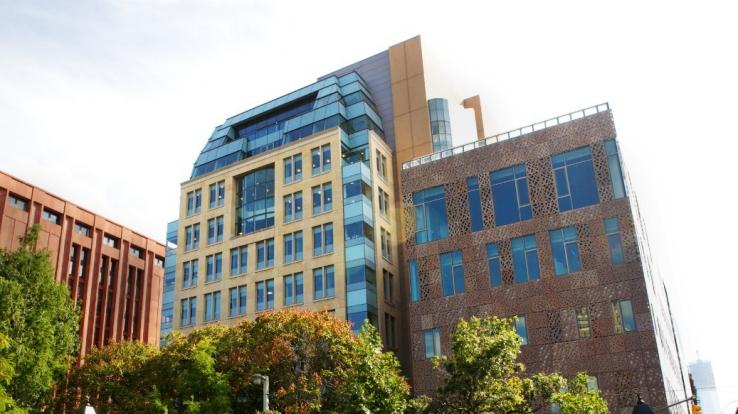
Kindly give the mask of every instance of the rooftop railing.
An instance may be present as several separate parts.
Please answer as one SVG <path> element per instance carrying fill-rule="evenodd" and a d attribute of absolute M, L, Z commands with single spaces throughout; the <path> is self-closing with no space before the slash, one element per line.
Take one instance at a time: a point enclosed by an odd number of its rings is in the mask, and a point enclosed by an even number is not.
<path fill-rule="evenodd" d="M 482 147 L 518 137 L 554 126 L 564 124 L 569 122 L 610 110 L 608 102 L 590 107 L 562 115 L 540 122 L 509 131 L 462 145 L 411 160 L 402 164 L 402 169 L 405 170 L 445 158 L 470 151 Z"/>

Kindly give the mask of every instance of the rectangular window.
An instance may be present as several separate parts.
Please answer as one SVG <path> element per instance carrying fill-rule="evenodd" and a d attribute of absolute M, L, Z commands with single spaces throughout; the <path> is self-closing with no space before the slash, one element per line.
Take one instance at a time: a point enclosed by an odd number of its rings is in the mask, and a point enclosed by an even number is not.
<path fill-rule="evenodd" d="M 413 201 L 416 227 L 415 232 L 415 240 L 417 244 L 448 238 L 448 225 L 447 212 L 445 200 L 445 191 L 443 186 L 438 186 L 413 193 Z"/>
<path fill-rule="evenodd" d="M 394 303 L 394 275 L 383 268 L 383 281 L 384 299 L 386 302 L 391 304 Z"/>
<path fill-rule="evenodd" d="M 302 271 L 291 275 L 284 276 L 283 282 L 284 288 L 284 304 L 287 306 L 303 303 L 303 276 Z"/>
<path fill-rule="evenodd" d="M 193 250 L 199 248 L 200 223 L 195 224 L 190 226 L 185 226 L 185 251 Z"/>
<path fill-rule="evenodd" d="M 10 206 L 24 211 L 28 211 L 29 201 L 13 194 L 9 194 L 8 201 Z"/>
<path fill-rule="evenodd" d="M 381 152 L 377 150 L 376 153 L 376 160 L 377 172 L 380 177 L 386 179 L 387 177 L 387 160 L 386 156 L 381 153 Z"/>
<path fill-rule="evenodd" d="M 330 144 L 326 144 L 321 147 L 317 148 L 313 148 L 311 151 L 312 167 L 312 174 L 316 175 L 331 169 L 331 155 Z"/>
<path fill-rule="evenodd" d="M 208 244 L 212 244 L 224 241 L 223 240 L 224 222 L 223 215 L 215 218 L 208 220 Z"/>
<path fill-rule="evenodd" d="M 84 224 L 79 222 L 75 222 L 74 227 L 75 232 L 82 235 L 86 237 L 91 237 L 91 228 L 88 226 Z"/>
<path fill-rule="evenodd" d="M 205 321 L 212 321 L 220 319 L 221 299 L 221 294 L 220 290 L 215 292 L 204 294 L 205 302 Z"/>
<path fill-rule="evenodd" d="M 314 300 L 333 297 L 335 296 L 335 287 L 334 266 L 332 265 L 313 269 Z"/>
<path fill-rule="evenodd" d="M 319 256 L 333 252 L 333 227 L 332 223 L 327 223 L 319 226 L 313 227 L 313 256 Z"/>
<path fill-rule="evenodd" d="M 274 239 L 270 238 L 256 243 L 257 255 L 257 260 L 256 269 L 259 270 L 274 267 Z"/>
<path fill-rule="evenodd" d="M 486 245 L 487 255 L 487 259 L 489 272 L 490 284 L 493 287 L 497 287 L 501 285 L 501 276 L 500 259 L 498 246 L 494 242 Z"/>
<path fill-rule="evenodd" d="M 396 324 L 395 317 L 385 312 L 384 318 L 385 340 L 385 344 L 386 348 L 391 349 L 396 348 Z"/>
<path fill-rule="evenodd" d="M 284 183 L 288 184 L 301 181 L 302 177 L 302 157 L 300 153 L 295 155 L 284 159 Z"/>
<path fill-rule="evenodd" d="M 599 201 L 594 173 L 590 147 L 583 147 L 581 148 L 552 156 L 551 160 L 556 186 L 559 210 L 562 212 L 590 205 L 597 204 Z"/>
<path fill-rule="evenodd" d="M 619 219 L 616 217 L 613 217 L 604 219 L 605 233 L 607 238 L 612 264 L 620 264 L 624 263 L 624 259 L 622 247 L 621 232 L 620 233 Z"/>
<path fill-rule="evenodd" d="M 530 219 L 532 218 L 532 211 L 530 201 L 525 164 L 520 164 L 515 166 L 494 171 L 490 175 L 492 190 L 492 196 L 495 219 L 495 225 L 500 226 Z"/>
<path fill-rule="evenodd" d="M 623 198 L 626 194 L 619 154 L 617 144 L 614 139 L 604 141 L 604 145 L 608 160 L 608 166 L 612 187 L 614 199 Z"/>
<path fill-rule="evenodd" d="M 197 282 L 199 269 L 199 259 L 195 259 L 190 261 L 183 263 L 183 288 L 193 287 L 197 286 Z"/>
<path fill-rule="evenodd" d="M 106 234 L 104 234 L 103 240 L 103 244 L 110 247 L 117 248 L 118 248 L 119 244 L 119 239 L 110 235 Z"/>
<path fill-rule="evenodd" d="M 587 383 L 587 389 L 591 391 L 599 389 L 598 382 L 598 380 L 596 376 L 588 376 Z"/>
<path fill-rule="evenodd" d="M 286 264 L 302 260 L 303 258 L 303 235 L 302 231 L 298 231 L 298 232 L 286 234 L 283 237 L 283 241 L 284 263 Z"/>
<path fill-rule="evenodd" d="M 424 339 L 424 350 L 425 358 L 428 359 L 435 357 L 441 356 L 441 345 L 440 328 L 436 328 L 432 329 L 423 331 Z"/>
<path fill-rule="evenodd" d="M 302 194 L 302 190 L 297 192 L 284 196 L 284 222 L 287 223 L 295 220 L 299 220 L 303 218 L 303 211 Z"/>
<path fill-rule="evenodd" d="M 210 209 L 222 206 L 224 204 L 225 192 L 225 181 L 220 181 L 216 183 L 210 184 L 209 189 L 209 207 Z"/>
<path fill-rule="evenodd" d="M 196 324 L 197 304 L 197 299 L 198 298 L 194 297 L 187 298 L 181 299 L 181 317 L 180 326 L 190 326 Z"/>
<path fill-rule="evenodd" d="M 392 257 L 391 253 L 390 240 L 390 233 L 381 227 L 380 231 L 381 235 L 380 240 L 382 256 L 388 261 L 391 261 Z"/>
<path fill-rule="evenodd" d="M 129 248 L 129 254 L 133 256 L 137 257 L 141 259 L 144 259 L 144 254 L 142 249 L 136 246 L 132 245 Z"/>
<path fill-rule="evenodd" d="M 513 263 L 515 278 L 515 282 L 519 284 L 540 279 L 539 265 L 535 235 L 529 235 L 510 240 L 511 244 L 513 259 Z"/>
<path fill-rule="evenodd" d="M 378 202 L 380 213 L 381 214 L 385 216 L 389 216 L 389 205 L 390 203 L 389 198 L 389 194 L 385 192 L 381 189 L 378 189 Z"/>
<path fill-rule="evenodd" d="M 201 189 L 198 189 L 187 193 L 187 216 L 190 216 L 194 214 L 200 213 L 201 209 L 202 198 Z"/>
<path fill-rule="evenodd" d="M 460 249 L 452 252 L 441 254 L 440 258 L 441 270 L 441 279 L 443 294 L 445 296 L 449 296 L 465 292 L 464 291 L 463 256 Z"/>
<path fill-rule="evenodd" d="M 576 228 L 572 226 L 562 228 L 549 231 L 549 234 L 555 275 L 560 276 L 579 271 L 581 270 L 580 256 L 578 246 Z"/>
<path fill-rule="evenodd" d="M 528 345 L 528 334 L 527 329 L 526 320 L 525 316 L 519 315 L 514 317 L 515 329 L 521 340 L 521 345 Z"/>
<path fill-rule="evenodd" d="M 584 306 L 576 308 L 576 316 L 577 328 L 580 338 L 586 338 L 591 336 L 591 323 L 588 306 Z"/>
<path fill-rule="evenodd" d="M 222 253 L 217 253 L 213 255 L 206 256 L 206 282 L 209 282 L 219 280 L 222 278 Z"/>
<path fill-rule="evenodd" d="M 632 307 L 632 304 L 630 300 L 620 300 L 612 303 L 613 319 L 615 333 L 620 334 L 626 332 L 632 332 L 636 330 L 635 318 Z"/>
<path fill-rule="evenodd" d="M 275 194 L 274 177 L 274 166 L 271 165 L 249 173 L 238 179 L 237 184 L 236 220 L 235 231 L 239 235 L 252 233 L 267 228 L 274 226 L 275 201 L 274 194 Z"/>
<path fill-rule="evenodd" d="M 58 213 L 46 208 L 45 207 L 42 211 L 42 215 L 41 215 L 43 219 L 57 225 L 61 225 L 61 215 Z"/>
<path fill-rule="evenodd" d="M 270 279 L 263 281 L 256 283 L 257 312 L 274 309 L 274 279 Z"/>
<path fill-rule="evenodd" d="M 474 232 L 481 230 L 483 227 L 480 192 L 479 187 L 478 176 L 467 177 L 468 204 L 469 204 L 471 223 L 471 231 Z"/>
<path fill-rule="evenodd" d="M 248 252 L 247 244 L 240 247 L 231 249 L 230 262 L 230 275 L 233 276 L 244 274 L 247 272 Z"/>
<path fill-rule="evenodd" d="M 329 182 L 312 188 L 312 199 L 313 215 L 319 214 L 328 211 L 332 211 L 332 184 Z"/>
<path fill-rule="evenodd" d="M 344 195 L 344 200 L 348 200 L 354 197 L 357 197 L 362 195 L 366 197 L 367 202 L 371 202 L 372 198 L 372 189 L 370 185 L 366 183 L 363 179 L 359 178 L 345 183 L 343 187 Z M 351 200 L 350 203 L 352 203 L 359 200 Z"/>
<path fill-rule="evenodd" d="M 418 268 L 417 261 L 412 259 L 409 263 L 409 275 L 410 293 L 411 303 L 417 303 L 420 298 L 420 290 L 419 286 L 420 284 Z"/>
<path fill-rule="evenodd" d="M 231 288 L 229 290 L 229 296 L 230 300 L 229 307 L 229 317 L 235 316 L 242 315 L 246 314 L 247 310 L 247 289 L 246 285 L 242 285 L 237 287 Z"/>

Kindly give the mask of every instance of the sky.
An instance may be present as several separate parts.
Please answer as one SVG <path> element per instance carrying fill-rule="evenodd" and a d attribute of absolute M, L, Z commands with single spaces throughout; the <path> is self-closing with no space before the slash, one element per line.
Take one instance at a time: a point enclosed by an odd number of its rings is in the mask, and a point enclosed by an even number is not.
<path fill-rule="evenodd" d="M 738 332 L 736 328 L 738 280 L 731 241 L 738 232 L 736 221 L 736 115 L 738 111 L 738 68 L 736 12 L 728 2 L 632 2 L 568 1 L 562 2 L 502 1 L 281 1 L 113 0 L 63 2 L 0 0 L 0 169 L 149 236 L 164 240 L 167 222 L 178 218 L 179 184 L 189 178 L 194 161 L 213 129 L 228 117 L 313 82 L 318 77 L 418 34 L 422 36 L 429 97 L 444 97 L 450 100 L 455 145 L 475 138 L 472 114 L 455 106 L 465 97 L 480 93 L 488 136 L 603 102 L 611 104 L 624 161 L 640 203 L 658 268 L 669 288 L 684 347 L 682 354 L 686 362 L 699 358 L 712 361 L 722 405 L 738 399 Z"/>

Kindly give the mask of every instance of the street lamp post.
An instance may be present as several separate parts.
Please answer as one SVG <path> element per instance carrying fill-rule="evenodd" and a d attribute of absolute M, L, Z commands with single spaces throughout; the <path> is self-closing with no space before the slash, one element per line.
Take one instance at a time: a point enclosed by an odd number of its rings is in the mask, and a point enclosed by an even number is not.
<path fill-rule="evenodd" d="M 95 409 L 91 406 L 89 395 L 85 396 L 86 400 L 86 402 L 83 406 L 82 405 L 78 411 L 79 414 L 96 414 L 96 413 Z"/>
<path fill-rule="evenodd" d="M 262 402 L 262 411 L 265 412 L 269 411 L 269 377 L 265 375 L 258 374 L 254 374 L 252 377 L 253 382 L 258 385 L 261 384 L 262 386 L 263 401 Z"/>

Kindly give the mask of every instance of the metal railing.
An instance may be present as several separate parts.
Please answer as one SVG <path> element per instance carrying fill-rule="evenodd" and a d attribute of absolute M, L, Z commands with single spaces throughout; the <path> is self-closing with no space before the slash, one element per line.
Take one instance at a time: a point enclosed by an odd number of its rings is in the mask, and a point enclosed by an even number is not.
<path fill-rule="evenodd" d="M 610 110 L 608 102 L 590 107 L 562 115 L 540 122 L 509 131 L 462 145 L 411 160 L 402 164 L 402 169 L 404 170 L 463 153 L 482 147 L 510 139 L 513 139 L 530 133 L 600 113 Z"/>

